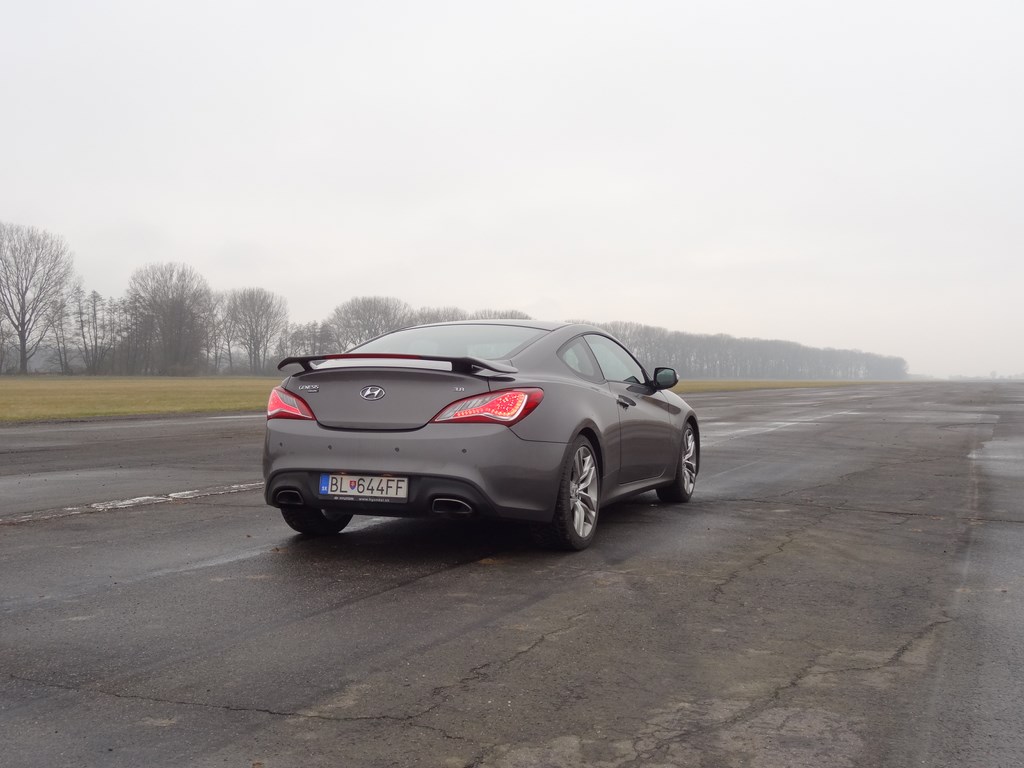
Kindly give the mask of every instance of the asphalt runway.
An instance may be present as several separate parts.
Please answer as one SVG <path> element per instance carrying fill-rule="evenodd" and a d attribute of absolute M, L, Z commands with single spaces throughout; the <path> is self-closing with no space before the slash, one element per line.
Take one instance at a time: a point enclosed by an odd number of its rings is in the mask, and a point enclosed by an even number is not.
<path fill-rule="evenodd" d="M 1024 565 L 1024 385 L 936 383 L 696 395 L 689 398 L 702 420 L 703 459 L 694 502 L 662 506 L 652 493 L 602 511 L 596 544 L 579 554 L 538 551 L 516 526 L 360 517 L 341 536 L 320 541 L 296 537 L 261 499 L 259 466 L 263 424 L 259 417 L 128 420 L 0 428 L 0 762 L 1 766 L 228 766 L 270 768 L 298 766 L 583 767 L 1016 766 L 1024 764 Z"/>

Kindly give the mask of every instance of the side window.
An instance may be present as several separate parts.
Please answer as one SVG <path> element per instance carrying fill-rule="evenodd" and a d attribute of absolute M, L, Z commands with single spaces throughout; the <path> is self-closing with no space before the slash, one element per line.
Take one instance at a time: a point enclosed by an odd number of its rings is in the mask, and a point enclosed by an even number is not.
<path fill-rule="evenodd" d="M 589 347 L 581 336 L 559 349 L 558 355 L 563 362 L 572 370 L 581 377 L 591 381 L 601 382 L 603 378 L 596 366 Z"/>
<path fill-rule="evenodd" d="M 646 383 L 646 375 L 641 367 L 626 350 L 612 340 L 602 336 L 594 335 L 588 335 L 586 339 L 596 358 L 606 379 L 613 381 L 641 384 Z"/>

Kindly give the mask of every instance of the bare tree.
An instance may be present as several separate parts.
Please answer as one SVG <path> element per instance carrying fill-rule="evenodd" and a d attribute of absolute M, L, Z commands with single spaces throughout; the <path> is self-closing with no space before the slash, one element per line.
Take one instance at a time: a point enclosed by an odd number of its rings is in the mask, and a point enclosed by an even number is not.
<path fill-rule="evenodd" d="M 475 311 L 469 315 L 468 319 L 522 319 L 527 320 L 532 319 L 529 315 L 519 310 L 510 309 L 506 310 L 496 310 L 486 309 Z"/>
<path fill-rule="evenodd" d="M 246 350 L 249 360 L 249 368 L 251 373 L 261 372 L 265 369 L 271 344 L 283 333 L 287 324 L 287 306 L 284 298 L 263 288 L 247 288 L 230 292 L 228 299 L 228 307 L 227 314 L 237 331 L 239 343 Z"/>
<path fill-rule="evenodd" d="M 15 336 L 4 314 L 0 313 L 0 375 L 6 373 L 16 351 L 14 342 Z"/>
<path fill-rule="evenodd" d="M 385 333 L 409 325 L 413 316 L 413 311 L 409 304 L 395 298 L 374 296 L 353 298 L 335 308 L 328 320 L 334 334 L 334 340 L 340 349 L 347 349 L 357 344 Z"/>
<path fill-rule="evenodd" d="M 148 313 L 141 298 L 135 295 L 130 294 L 124 298 L 110 302 L 108 311 L 112 319 L 116 340 L 113 352 L 112 366 L 113 373 L 133 375 L 149 373 L 155 335 L 153 316 Z"/>
<path fill-rule="evenodd" d="M 423 307 L 417 310 L 411 320 L 412 324 L 426 324 L 446 322 L 464 320 L 468 318 L 468 313 L 464 310 L 458 307 L 452 306 L 444 306 L 442 307 Z"/>
<path fill-rule="evenodd" d="M 37 228 L 0 222 L 0 311 L 10 324 L 17 339 L 19 373 L 27 373 L 29 360 L 38 348 L 49 327 L 48 320 L 54 304 L 62 297 L 73 272 L 73 259 L 67 244 L 62 238 Z"/>
<path fill-rule="evenodd" d="M 335 343 L 333 329 L 328 322 L 320 323 L 313 321 L 308 323 L 292 325 L 288 330 L 286 341 L 282 345 L 282 356 L 291 355 L 314 355 L 330 352 Z"/>
<path fill-rule="evenodd" d="M 190 375 L 200 372 L 203 367 L 209 326 L 213 308 L 212 293 L 204 278 L 193 268 L 183 264 L 166 263 L 149 265 L 136 271 L 130 279 L 127 299 L 133 311 L 142 322 L 141 330 L 152 333 L 151 356 L 142 372 L 169 375 Z"/>
<path fill-rule="evenodd" d="M 74 334 L 74 326 L 72 314 L 72 302 L 74 293 L 81 290 L 80 281 L 76 280 L 69 290 L 65 290 L 51 304 L 48 314 L 47 323 L 50 330 L 50 338 L 53 344 L 53 352 L 61 374 L 68 375 L 72 373 L 71 354 L 71 340 Z"/>
<path fill-rule="evenodd" d="M 75 342 L 85 368 L 85 372 L 92 375 L 102 373 L 109 360 L 114 344 L 114 328 L 108 302 L 97 292 L 93 291 L 86 295 L 82 287 L 78 286 L 72 295 L 72 318 L 74 325 Z"/>
<path fill-rule="evenodd" d="M 224 364 L 223 359 L 226 359 L 228 373 L 234 373 L 233 349 L 235 338 L 235 326 L 229 311 L 230 298 L 228 292 L 219 291 L 212 294 L 212 311 L 208 333 L 208 344 L 213 355 L 212 365 L 213 371 L 220 372 Z"/>

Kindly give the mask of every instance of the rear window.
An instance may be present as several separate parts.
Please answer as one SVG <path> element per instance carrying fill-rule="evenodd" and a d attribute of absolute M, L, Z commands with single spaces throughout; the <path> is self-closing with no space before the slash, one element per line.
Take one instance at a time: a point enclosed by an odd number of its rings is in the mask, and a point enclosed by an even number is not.
<path fill-rule="evenodd" d="M 349 350 L 367 353 L 420 355 L 450 357 L 474 357 L 492 360 L 508 359 L 524 347 L 544 335 L 545 331 L 527 327 L 506 325 L 471 325 L 430 326 L 401 330 L 378 338 Z"/>

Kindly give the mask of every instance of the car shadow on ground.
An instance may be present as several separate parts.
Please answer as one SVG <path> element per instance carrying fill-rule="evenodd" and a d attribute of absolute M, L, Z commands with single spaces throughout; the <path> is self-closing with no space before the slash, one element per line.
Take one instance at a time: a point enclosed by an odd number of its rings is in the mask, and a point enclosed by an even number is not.
<path fill-rule="evenodd" d="M 454 565 L 500 555 L 525 560 L 571 557 L 574 553 L 543 548 L 535 542 L 529 525 L 510 522 L 477 519 L 459 520 L 426 517 L 410 518 L 367 518 L 357 516 L 349 528 L 334 536 L 318 537 L 295 535 L 282 542 L 277 551 L 308 562 L 335 561 L 353 565 L 363 563 L 375 566 L 440 562 Z M 592 547 L 609 546 L 613 538 L 629 537 L 628 528 L 639 524 L 664 522 L 663 515 L 677 513 L 676 505 L 659 504 L 654 494 L 650 493 L 602 509 L 598 536 Z"/>
<path fill-rule="evenodd" d="M 338 560 L 350 564 L 362 562 L 376 566 L 433 562 L 455 564 L 473 561 L 503 553 L 538 551 L 527 526 L 494 521 L 420 518 L 376 518 L 360 520 L 357 516 L 351 528 L 333 536 L 319 537 L 296 535 L 287 540 L 280 551 L 308 561 Z"/>

